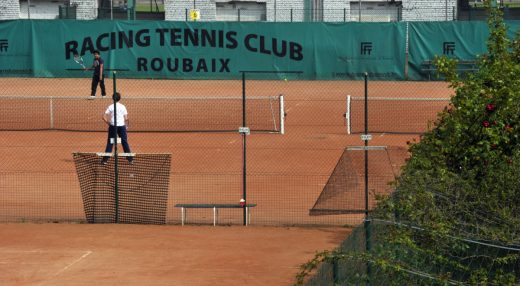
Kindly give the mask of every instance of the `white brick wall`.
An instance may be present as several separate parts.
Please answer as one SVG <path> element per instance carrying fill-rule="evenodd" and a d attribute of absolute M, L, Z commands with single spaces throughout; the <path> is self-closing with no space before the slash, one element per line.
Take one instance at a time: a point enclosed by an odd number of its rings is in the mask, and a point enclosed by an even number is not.
<path fill-rule="evenodd" d="M 305 5 L 304 0 L 267 0 L 267 21 L 288 22 L 292 21 L 297 22 L 303 21 L 304 17 L 304 11 Z"/>
<path fill-rule="evenodd" d="M 342 0 L 323 0 L 324 12 L 323 21 L 330 22 L 340 22 L 349 21 L 350 9 L 350 1 Z"/>
<path fill-rule="evenodd" d="M 77 5 L 76 12 L 76 16 L 78 20 L 92 20 L 97 19 L 97 12 L 98 4 L 97 0 L 70 0 L 71 5 Z"/>
<path fill-rule="evenodd" d="M 215 0 L 195 0 L 195 8 L 194 5 L 194 0 L 164 0 L 165 20 L 170 21 L 185 21 L 187 17 L 189 22 L 189 15 L 190 14 L 186 15 L 186 11 L 194 8 L 199 9 L 201 17 L 200 21 L 214 21 L 216 14 L 216 9 Z"/>
<path fill-rule="evenodd" d="M 457 2 L 456 0 L 402 0 L 402 21 L 450 21 L 454 19 L 455 9 Z M 308 14 L 306 17 L 304 8 L 308 8 L 304 3 L 311 3 L 313 0 L 242 0 L 255 2 L 266 3 L 266 15 L 267 21 L 287 22 L 291 20 L 297 22 L 306 20 L 310 20 Z M 346 14 L 347 22 L 350 18 L 350 0 L 323 0 L 323 20 L 330 22 L 343 22 Z M 164 0 L 165 6 L 165 19 L 171 21 L 186 21 L 186 9 L 193 9 L 194 0 Z M 70 0 L 71 4 L 77 4 L 77 19 L 84 20 L 93 20 L 97 18 L 98 0 Z M 0 20 L 19 19 L 22 15 L 19 0 L 0 0 Z M 195 0 L 195 7 L 201 11 L 201 21 L 214 21 L 216 16 L 216 2 L 228 2 L 231 0 Z M 383 3 L 387 0 L 379 0 Z M 372 0 L 364 0 L 373 2 Z"/>
<path fill-rule="evenodd" d="M 305 20 L 309 20 L 309 12 L 306 8 L 305 1 L 311 2 L 311 0 L 242 0 L 246 2 L 266 3 L 266 19 L 270 22 L 290 22 L 291 20 L 295 22 L 300 22 Z M 165 19 L 171 21 L 185 21 L 186 17 L 186 9 L 193 9 L 194 0 L 165 0 Z M 343 21 L 344 17 L 344 8 L 347 8 L 347 14 L 349 7 L 349 0 L 324 0 L 324 19 L 328 21 Z M 232 0 L 195 0 L 195 7 L 200 10 L 201 16 L 201 21 L 214 21 L 216 16 L 216 2 L 229 2 Z"/>
<path fill-rule="evenodd" d="M 24 2 L 20 3 L 20 19 L 55 19 L 59 18 L 59 5 L 62 3 L 58 3 L 47 1 L 36 1 L 32 0 L 34 1 L 30 1 L 30 9 L 28 9 L 28 2 Z"/>
<path fill-rule="evenodd" d="M 55 1 L 31 1 L 30 10 L 29 12 L 27 8 L 27 2 L 19 3 L 19 1 L 7 0 L 0 0 L 0 8 L 3 2 L 14 2 L 13 8 L 18 10 L 16 19 L 20 18 L 23 19 L 33 19 L 57 19 L 59 16 L 59 6 L 64 4 L 64 1 L 57 2 Z M 77 5 L 76 14 L 77 19 L 82 20 L 92 20 L 97 19 L 97 10 L 98 4 L 97 0 L 70 0 L 70 5 Z M 0 11 L 0 19 L 6 19 L 1 17 L 4 15 Z"/>
<path fill-rule="evenodd" d="M 19 1 L 17 0 L 0 0 L 0 20 L 8 20 L 19 19 L 20 12 L 20 8 Z"/>
<path fill-rule="evenodd" d="M 450 21 L 454 19 L 456 14 L 455 8 L 457 4 L 455 0 L 403 0 L 402 21 Z"/>

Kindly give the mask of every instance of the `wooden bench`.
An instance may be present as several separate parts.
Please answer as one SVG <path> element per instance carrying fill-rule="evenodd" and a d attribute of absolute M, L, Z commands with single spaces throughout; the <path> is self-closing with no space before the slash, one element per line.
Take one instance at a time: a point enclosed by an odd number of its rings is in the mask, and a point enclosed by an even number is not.
<path fill-rule="evenodd" d="M 208 208 L 213 209 L 213 224 L 215 227 L 218 222 L 218 210 L 224 208 L 230 209 L 231 208 L 241 208 L 239 209 L 245 208 L 246 212 L 246 225 L 250 225 L 250 208 L 255 207 L 257 204 L 247 204 L 243 206 L 239 204 L 210 204 L 204 203 L 206 204 L 176 204 L 175 207 L 181 208 L 181 222 L 183 227 L 187 220 L 187 209 L 192 208 L 199 209 L 204 208 Z"/>
<path fill-rule="evenodd" d="M 459 72 L 473 72 L 478 70 L 477 62 L 474 60 L 460 60 L 457 62 L 456 71 Z M 431 75 L 437 71 L 437 67 L 434 65 L 434 61 L 430 60 L 426 60 L 422 62 L 420 67 L 421 71 L 428 74 L 428 79 L 430 80 L 431 79 Z"/>

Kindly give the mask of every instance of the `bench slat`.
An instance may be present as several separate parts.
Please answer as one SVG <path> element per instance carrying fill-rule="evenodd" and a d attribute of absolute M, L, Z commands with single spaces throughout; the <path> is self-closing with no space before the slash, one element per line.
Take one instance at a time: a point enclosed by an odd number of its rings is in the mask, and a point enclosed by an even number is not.
<path fill-rule="evenodd" d="M 250 207 L 254 207 L 257 205 L 255 204 L 247 204 L 243 206 L 242 206 L 239 204 L 176 204 L 175 207 L 188 208 L 237 208 Z"/>

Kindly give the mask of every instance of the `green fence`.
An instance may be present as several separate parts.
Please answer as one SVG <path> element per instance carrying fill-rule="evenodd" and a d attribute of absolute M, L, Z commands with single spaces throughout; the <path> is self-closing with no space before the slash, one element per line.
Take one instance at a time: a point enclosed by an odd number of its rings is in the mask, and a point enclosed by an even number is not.
<path fill-rule="evenodd" d="M 328 259 L 321 266 L 317 274 L 310 278 L 305 285 L 309 286 L 316 285 L 373 285 L 477 285 L 474 274 L 480 270 L 492 277 L 498 277 L 503 274 L 512 274 L 514 282 L 510 284 L 505 284 L 491 280 L 489 285 L 518 285 L 520 281 L 520 247 L 516 245 L 505 245 L 500 242 L 468 237 L 462 234 L 447 234 L 445 238 L 446 244 L 435 250 L 439 253 L 423 253 L 401 241 L 391 239 L 396 231 L 413 233 L 412 237 L 419 242 L 421 237 L 430 235 L 428 230 L 415 226 L 397 222 L 372 219 L 369 224 L 369 232 L 362 226 L 355 228 L 334 254 L 335 258 L 330 253 Z M 436 254 L 443 255 L 443 251 L 449 251 L 453 255 L 443 261 L 435 258 Z M 367 255 L 366 249 L 367 233 L 369 234 L 370 250 Z"/>

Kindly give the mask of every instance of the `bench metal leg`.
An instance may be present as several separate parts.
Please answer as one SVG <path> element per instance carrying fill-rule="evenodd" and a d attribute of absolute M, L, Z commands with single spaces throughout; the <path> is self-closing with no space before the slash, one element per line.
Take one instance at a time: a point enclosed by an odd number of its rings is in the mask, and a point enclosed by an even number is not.
<path fill-rule="evenodd" d="M 186 216 L 186 211 L 184 207 L 182 207 L 181 210 L 181 223 L 183 227 L 185 222 Z"/>
<path fill-rule="evenodd" d="M 217 212 L 218 212 L 216 207 L 213 207 L 213 214 L 214 218 L 213 221 L 213 225 L 216 226 L 216 222 L 217 218 L 216 220 L 217 216 Z"/>

